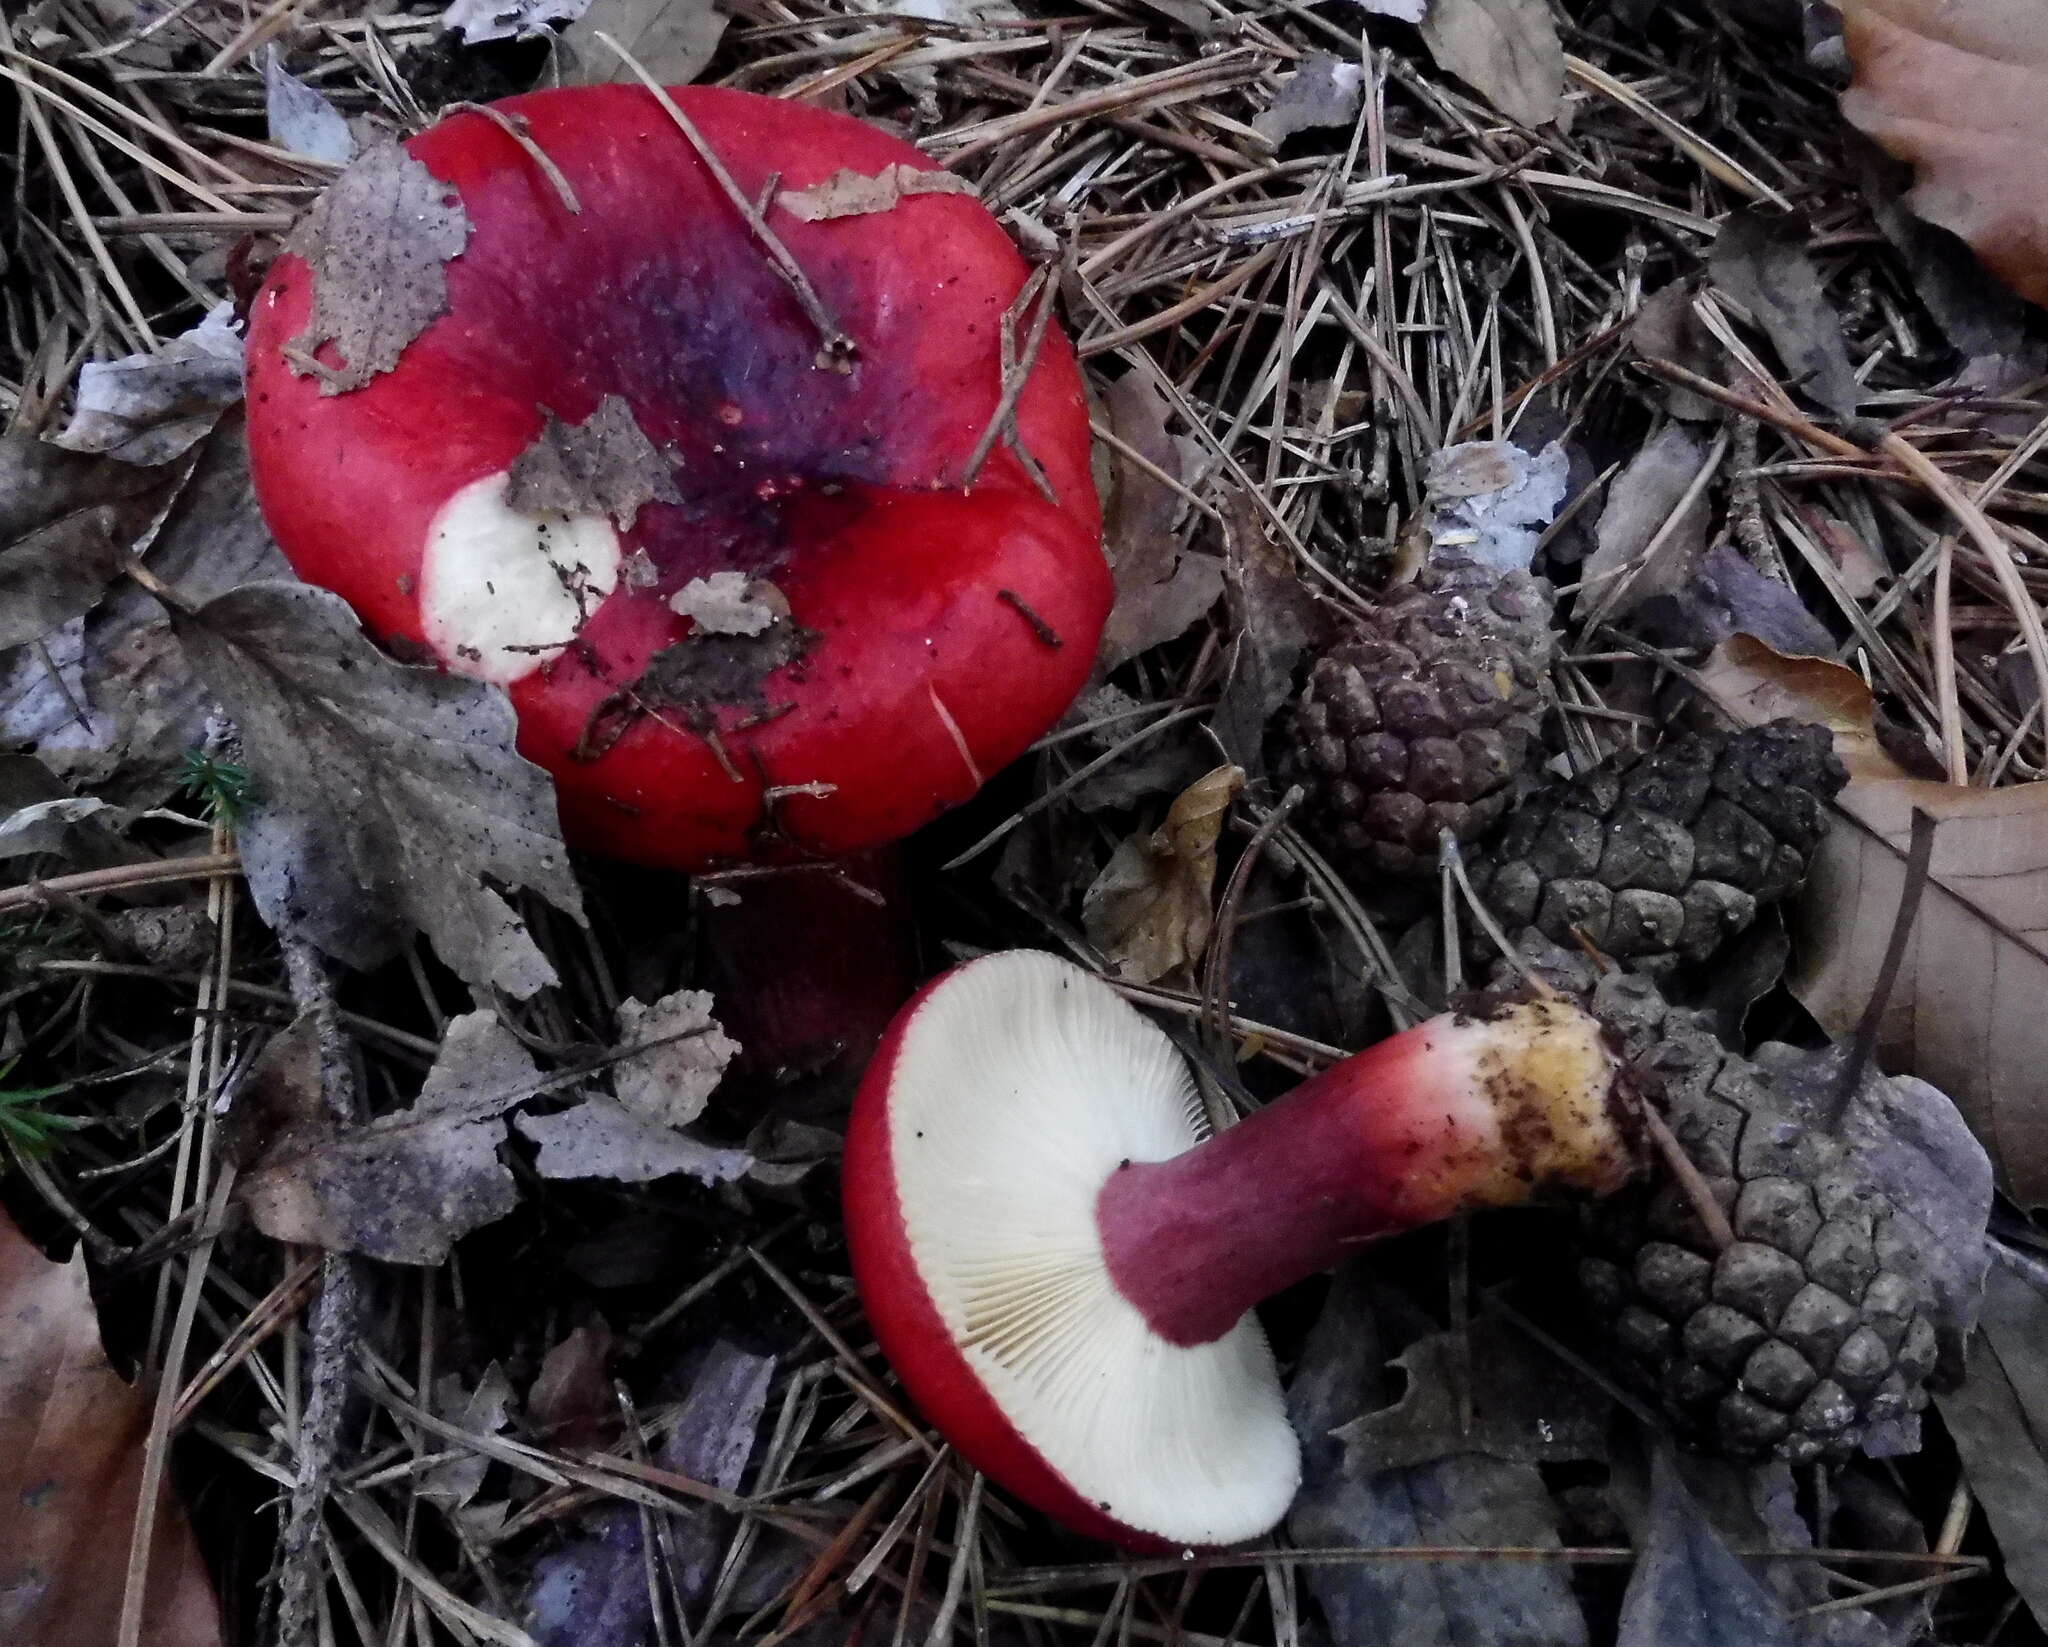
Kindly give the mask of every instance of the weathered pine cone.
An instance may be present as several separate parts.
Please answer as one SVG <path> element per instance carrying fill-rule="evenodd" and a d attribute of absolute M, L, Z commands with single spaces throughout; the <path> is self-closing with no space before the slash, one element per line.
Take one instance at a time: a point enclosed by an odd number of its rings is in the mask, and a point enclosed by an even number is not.
<path fill-rule="evenodd" d="M 1825 807 L 1847 779 L 1824 728 L 1786 719 L 1739 731 L 1669 737 L 1650 752 L 1538 788 L 1514 811 L 1499 844 L 1473 864 L 1474 887 L 1510 936 L 1532 927 L 1567 947 L 1581 939 L 1639 972 L 1661 977 L 1682 962 L 1700 962 L 1753 923 L 1761 907 L 1795 890 L 1826 827 Z"/>
<path fill-rule="evenodd" d="M 1525 573 L 1496 571 L 1453 558 L 1432 563 L 1415 583 L 1391 588 L 1313 667 L 1301 694 L 1277 717 L 1273 759 L 1281 784 L 1300 784 L 1305 792 L 1299 826 L 1342 872 L 1365 881 L 1433 872 L 1442 830 L 1462 843 L 1478 839 L 1496 826 L 1540 765 L 1541 682 L 1554 656 L 1549 586 Z"/>
<path fill-rule="evenodd" d="M 1940 1320 L 1924 1237 L 1852 1151 L 1813 1117 L 1795 1081 L 1724 1048 L 1701 1014 L 1669 1007 L 1648 980 L 1619 972 L 1595 978 L 1591 961 L 1532 939 L 1523 947 L 1545 977 L 1586 1001 L 1618 1038 L 1646 1099 L 1657 1106 L 1726 1218 L 1735 1239 L 1723 1246 L 1668 1168 L 1658 1167 L 1647 1182 L 1585 1209 L 1579 1283 L 1618 1373 L 1658 1403 L 1683 1442 L 1727 1456 L 1801 1461 L 1846 1456 L 1864 1443 L 1872 1428 L 1921 1409 L 1937 1358 Z"/>

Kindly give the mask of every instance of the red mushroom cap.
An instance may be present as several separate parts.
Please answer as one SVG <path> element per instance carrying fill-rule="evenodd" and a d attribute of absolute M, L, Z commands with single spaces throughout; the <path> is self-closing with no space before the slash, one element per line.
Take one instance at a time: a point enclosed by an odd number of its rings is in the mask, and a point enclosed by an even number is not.
<path fill-rule="evenodd" d="M 850 373 L 821 364 L 819 329 L 678 125 L 648 89 L 604 86 L 535 93 L 494 106 L 558 169 L 580 212 L 504 124 L 475 112 L 451 116 L 403 146 L 459 202 L 469 233 L 445 268 L 447 308 L 362 386 L 333 393 L 334 343 L 304 354 L 320 272 L 289 253 L 275 263 L 250 315 L 249 430 L 257 492 L 278 540 L 300 575 L 336 591 L 395 649 L 507 685 L 518 713 L 520 750 L 553 773 L 571 842 L 648 864 L 686 868 L 780 852 L 846 853 L 897 838 L 965 799 L 1058 717 L 1086 677 L 1109 600 L 1081 384 L 1070 346 L 1051 326 L 1014 407 L 1015 444 L 999 438 L 970 485 L 967 465 L 1003 401 L 1003 330 L 1029 270 L 987 210 L 961 193 L 912 193 L 887 210 L 811 221 L 771 204 L 765 218 L 859 354 Z M 736 91 L 683 87 L 670 93 L 748 198 L 813 188 L 839 172 L 933 171 L 913 148 L 846 116 Z M 620 402 L 673 481 L 617 514 L 510 507 L 507 476 L 545 431 L 619 418 Z M 706 634 L 699 615 L 752 589 L 741 625 Z"/>

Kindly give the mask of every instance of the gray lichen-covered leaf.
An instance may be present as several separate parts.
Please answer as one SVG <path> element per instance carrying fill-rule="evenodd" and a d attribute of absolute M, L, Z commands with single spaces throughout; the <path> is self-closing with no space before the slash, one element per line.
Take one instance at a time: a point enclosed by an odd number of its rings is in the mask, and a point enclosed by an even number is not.
<path fill-rule="evenodd" d="M 670 465 L 639 426 L 628 402 L 621 395 L 607 394 L 583 424 L 570 424 L 547 410 L 542 431 L 510 468 L 506 497 L 508 507 L 522 512 L 611 517 L 622 530 L 630 528 L 643 503 L 680 501 Z"/>
<path fill-rule="evenodd" d="M 647 1005 L 630 997 L 619 1004 L 619 1059 L 611 1066 L 615 1095 L 626 1109 L 653 1122 L 674 1128 L 698 1119 L 739 1046 L 711 1016 L 712 998 L 708 992 L 685 990 L 666 995 Z"/>
<path fill-rule="evenodd" d="M 342 165 L 354 157 L 356 145 L 345 118 L 320 91 L 289 74 L 275 45 L 266 48 L 263 66 L 269 134 L 272 144 L 315 160 Z"/>
<path fill-rule="evenodd" d="M 317 1039 L 305 1017 L 273 1042 L 251 1072 L 239 1103 L 257 1110 L 238 1119 L 237 1154 L 255 1154 L 239 1188 L 256 1226 L 274 1239 L 357 1253 L 392 1263 L 431 1265 L 445 1260 L 455 1240 L 512 1211 L 518 1187 L 496 1152 L 504 1139 L 503 1110 L 531 1093 L 535 1068 L 514 1037 L 487 1012 L 454 1019 L 426 1086 L 413 1106 L 359 1127 L 342 1127 L 318 1108 Z"/>
<path fill-rule="evenodd" d="M 1349 126 L 1356 118 L 1362 102 L 1364 74 L 1361 64 L 1345 60 L 1328 53 L 1313 53 L 1306 58 L 1299 70 L 1282 81 L 1271 105 L 1252 120 L 1253 129 L 1275 147 L 1302 129 Z"/>
<path fill-rule="evenodd" d="M 1714 284 L 1748 309 L 1768 335 L 1794 385 L 1839 417 L 1853 417 L 1862 394 L 1843 337 L 1841 319 L 1825 292 L 1806 247 L 1810 229 L 1800 218 L 1746 207 L 1726 217 L 1710 252 L 1709 267 Z"/>
<path fill-rule="evenodd" d="M 119 572 L 122 563 L 173 495 L 185 469 L 139 468 L 109 457 L 73 452 L 20 431 L 0 436 L 0 649 L 28 644 L 89 610 Z"/>
<path fill-rule="evenodd" d="M 555 973 L 498 887 L 530 889 L 580 921 L 582 900 L 559 834 L 551 781 L 515 752 L 513 709 L 498 687 L 393 662 L 368 641 L 346 603 L 325 591 L 285 582 L 244 585 L 172 620 L 193 666 L 238 724 L 257 792 L 239 839 L 250 889 L 266 921 L 361 969 L 381 962 L 415 929 L 425 932 L 444 961 L 466 980 L 522 998 L 555 981 Z"/>
<path fill-rule="evenodd" d="M 514 1125 L 540 1148 L 536 1169 L 546 1178 L 604 1178 L 634 1184 L 681 1173 L 709 1186 L 741 1176 L 753 1164 L 746 1151 L 714 1147 L 603 1096 L 594 1096 L 568 1110 L 548 1116 L 520 1115 Z"/>
<path fill-rule="evenodd" d="M 1971 1374 L 1959 1389 L 1936 1398 L 1943 1420 L 1956 1446 L 1968 1484 L 1982 1504 L 2004 1560 L 2004 1575 L 2040 1622 L 2048 1620 L 2048 1294 L 2002 1263 L 1993 1266 L 1986 1281 L 1979 1334 L 1972 1344 Z"/>
<path fill-rule="evenodd" d="M 1556 1548 L 1559 1541 L 1551 1495 L 1535 1465 L 1467 1453 L 1402 1467 L 1359 1472 L 1348 1467 L 1335 1430 L 1384 1398 L 1385 1342 L 1363 1278 L 1355 1267 L 1340 1273 L 1299 1361 L 1288 1395 L 1290 1414 L 1303 1438 L 1304 1479 L 1286 1526 L 1293 1542 L 1306 1547 L 1481 1546 Z M 1586 1625 L 1562 1562 L 1430 1559 L 1307 1566 L 1302 1574 L 1337 1643 L 1398 1642 L 1405 1647 L 1583 1647 Z"/>
<path fill-rule="evenodd" d="M 107 454 L 132 464 L 151 465 L 171 462 L 205 439 L 226 409 L 240 400 L 243 392 L 243 340 L 237 329 L 232 305 L 222 303 L 189 330 L 150 353 L 87 363 L 80 368 L 73 416 L 54 442 L 72 451 Z"/>
<path fill-rule="evenodd" d="M 776 203 L 801 222 L 818 222 L 891 210 L 907 197 L 930 194 L 977 194 L 973 181 L 955 173 L 898 163 L 870 176 L 844 167 L 825 181 L 800 190 L 782 190 Z"/>
<path fill-rule="evenodd" d="M 1570 463 L 1564 447 L 1553 441 L 1534 454 L 1508 441 L 1461 443 L 1438 450 L 1430 460 L 1427 488 L 1431 553 L 1453 555 L 1502 573 L 1529 570 L 1539 540 L 1566 495 Z"/>
<path fill-rule="evenodd" d="M 776 584 L 737 570 L 723 570 L 692 579 L 668 599 L 669 608 L 678 615 L 693 620 L 696 634 L 759 635 L 790 615 L 789 603 Z"/>
<path fill-rule="evenodd" d="M 157 805 L 178 786 L 184 754 L 203 740 L 212 703 L 187 664 L 160 603 L 134 583 L 118 582 L 86 617 L 64 625 L 35 645 L 0 651 L 0 746 L 33 751 L 69 790 L 93 793 L 118 805 Z M 253 503 L 240 413 L 231 409 L 198 452 L 197 465 L 149 543 L 148 564 L 157 575 L 195 599 L 205 599 L 247 580 L 290 575 Z"/>
<path fill-rule="evenodd" d="M 465 44 L 475 45 L 497 40 L 545 34 L 551 24 L 575 21 L 587 10 L 591 0 L 454 0 L 441 17 L 442 28 L 461 33 Z"/>
<path fill-rule="evenodd" d="M 382 143 L 364 152 L 323 194 L 297 228 L 286 248 L 307 262 L 314 282 L 308 328 L 286 345 L 287 361 L 298 374 L 317 377 L 322 395 L 358 389 L 396 365 L 406 347 L 448 309 L 445 264 L 464 250 L 472 226 L 455 191 L 396 143 Z M 329 344 L 340 361 L 338 368 L 315 358 Z"/>

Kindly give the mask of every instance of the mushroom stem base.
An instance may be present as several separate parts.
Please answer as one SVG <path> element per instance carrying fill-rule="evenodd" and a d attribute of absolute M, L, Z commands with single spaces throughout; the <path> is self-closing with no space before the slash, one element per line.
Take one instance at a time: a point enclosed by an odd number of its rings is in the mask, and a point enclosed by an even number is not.
<path fill-rule="evenodd" d="M 1472 1208 L 1517 1204 L 1553 1190 L 1603 1193 L 1619 1186 L 1634 1171 L 1638 1128 L 1597 1022 L 1568 1003 L 1541 1000 L 1506 1005 L 1485 1016 L 1450 1014 L 1431 1020 L 1332 1067 L 1265 1109 L 1172 1160 L 1126 1163 L 1109 1177 L 1097 1201 L 1097 1221 L 1111 1278 L 1158 1333 L 1180 1346 L 1217 1340 L 1262 1298 L 1339 1261 L 1355 1246 Z"/>

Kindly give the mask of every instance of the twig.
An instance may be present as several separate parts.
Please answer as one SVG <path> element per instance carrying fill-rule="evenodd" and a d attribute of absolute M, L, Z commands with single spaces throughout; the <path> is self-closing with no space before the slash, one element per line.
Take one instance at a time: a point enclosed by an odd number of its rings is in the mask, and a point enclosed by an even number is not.
<path fill-rule="evenodd" d="M 1720 1206 L 1704 1176 L 1654 1106 L 1645 1101 L 1641 1111 L 1646 1133 L 1716 1247 L 1724 1250 L 1735 1244 L 1736 1237 L 1726 1213 Z"/>
<path fill-rule="evenodd" d="M 238 853 L 229 852 L 132 865 L 121 865 L 29 882 L 0 890 L 0 914 L 61 900 L 66 897 L 171 884 L 196 879 L 224 878 L 241 874 L 242 866 Z"/>
<path fill-rule="evenodd" d="M 279 1647 L 306 1647 L 313 1639 L 325 1546 L 321 1538 L 322 1514 L 334 1477 L 360 1310 L 359 1262 L 348 1253 L 330 1252 L 323 1259 L 319 1293 L 310 1312 L 311 1347 L 306 1400 L 294 1444 L 296 1469 L 280 1544 L 276 1636 Z M 331 1116 L 343 1127 L 354 1127 L 361 1119 L 350 1043 L 340 1022 L 326 961 L 302 938 L 283 936 L 281 942 L 293 1000 L 317 1027 L 321 1089 Z"/>
<path fill-rule="evenodd" d="M 1910 837 L 1901 891 L 1885 953 L 1869 999 L 1854 1031 L 1827 1115 L 1822 1118 L 1824 1131 L 1832 1133 L 1840 1124 L 1874 1054 L 1882 1020 L 1901 969 L 1907 946 L 1928 881 L 1937 822 L 1926 810 L 1916 807 L 1912 812 Z"/>
<path fill-rule="evenodd" d="M 442 119 L 465 113 L 478 115 L 494 123 L 516 144 L 521 148 L 548 179 L 567 211 L 580 217 L 582 210 L 580 201 L 568 179 L 554 160 L 532 136 L 530 122 L 523 116 L 510 114 L 494 106 L 468 101 L 457 101 L 440 110 Z"/>

